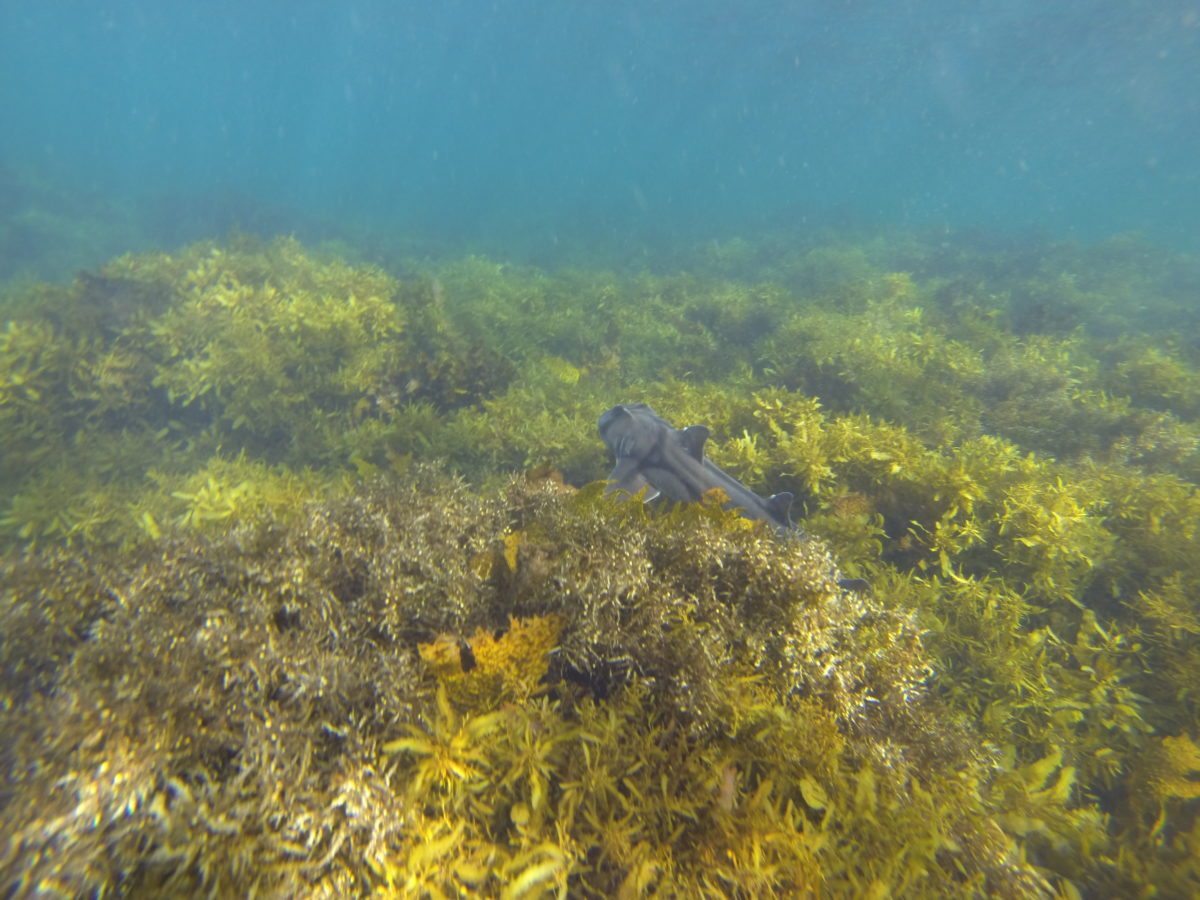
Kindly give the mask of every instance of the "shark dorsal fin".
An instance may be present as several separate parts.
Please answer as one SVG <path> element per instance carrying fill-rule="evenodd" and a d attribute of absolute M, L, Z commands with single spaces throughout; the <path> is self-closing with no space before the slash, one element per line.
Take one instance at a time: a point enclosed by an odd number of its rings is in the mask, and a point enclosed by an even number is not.
<path fill-rule="evenodd" d="M 685 451 L 697 461 L 702 462 L 704 457 L 704 445 L 709 436 L 710 432 L 708 428 L 702 425 L 691 425 L 679 431 L 680 440 Z"/>
<path fill-rule="evenodd" d="M 772 495 L 766 502 L 766 506 L 771 515 L 780 522 L 790 524 L 790 510 L 794 497 L 793 493 L 787 492 L 782 492 Z"/>

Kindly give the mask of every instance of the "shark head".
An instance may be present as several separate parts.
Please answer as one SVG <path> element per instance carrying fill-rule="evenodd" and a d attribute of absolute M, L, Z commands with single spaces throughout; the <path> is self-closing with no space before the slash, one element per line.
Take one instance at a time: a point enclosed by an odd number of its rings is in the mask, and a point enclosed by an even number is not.
<path fill-rule="evenodd" d="M 646 403 L 617 405 L 604 413 L 599 420 L 599 431 L 603 441 L 619 463 L 621 459 L 644 459 L 653 453 L 661 439 L 664 422 Z"/>

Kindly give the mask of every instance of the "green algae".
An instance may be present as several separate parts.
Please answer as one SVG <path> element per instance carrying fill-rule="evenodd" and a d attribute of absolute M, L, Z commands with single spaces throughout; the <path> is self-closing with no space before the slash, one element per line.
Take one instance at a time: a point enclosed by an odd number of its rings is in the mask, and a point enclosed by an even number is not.
<path fill-rule="evenodd" d="M 123 257 L 69 285 L 13 289 L 0 339 L 0 539 L 5 547 L 0 643 L 4 885 L 26 890 L 268 893 L 856 895 L 1186 895 L 1197 890 L 1200 639 L 1200 349 L 1184 340 L 1191 261 L 1162 259 L 1125 241 L 1098 248 L 944 245 L 910 239 L 807 247 L 744 242 L 708 249 L 685 274 L 552 273 L 470 259 L 409 267 L 406 279 L 307 251 L 293 240 L 197 245 L 177 253 Z M 712 459 L 757 490 L 796 492 L 811 539 L 784 541 L 706 505 L 659 515 L 604 500 L 594 483 L 607 469 L 594 422 L 614 401 L 644 399 L 672 422 L 708 425 Z M 839 591 L 838 573 L 869 578 L 870 597 Z"/>

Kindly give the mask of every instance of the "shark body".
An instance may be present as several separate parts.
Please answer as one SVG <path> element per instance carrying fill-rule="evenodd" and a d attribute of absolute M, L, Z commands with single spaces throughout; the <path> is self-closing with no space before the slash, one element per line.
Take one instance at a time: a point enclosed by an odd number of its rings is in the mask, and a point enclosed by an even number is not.
<path fill-rule="evenodd" d="M 796 535 L 800 533 L 790 520 L 792 493 L 782 492 L 766 498 L 761 497 L 707 459 L 703 452 L 710 430 L 699 424 L 676 430 L 645 403 L 617 405 L 599 418 L 600 435 L 616 460 L 606 492 L 620 491 L 648 502 L 660 497 L 680 503 L 698 502 L 706 491 L 718 488 L 728 497 L 726 508 L 735 508 L 748 518 L 766 521 L 781 535 Z M 843 589 L 855 592 L 870 592 L 870 584 L 862 578 L 840 578 L 836 581 Z"/>
<path fill-rule="evenodd" d="M 645 404 L 620 404 L 607 411 L 599 420 L 600 435 L 616 460 L 607 491 L 621 491 L 633 496 L 642 495 L 645 502 L 661 497 L 671 501 L 687 503 L 699 501 L 705 492 L 718 488 L 728 497 L 727 507 L 735 508 L 748 518 L 764 520 L 781 532 L 791 531 L 790 510 L 794 495 L 785 491 L 764 499 L 704 457 L 704 446 L 710 431 L 699 424 L 677 430 Z"/>

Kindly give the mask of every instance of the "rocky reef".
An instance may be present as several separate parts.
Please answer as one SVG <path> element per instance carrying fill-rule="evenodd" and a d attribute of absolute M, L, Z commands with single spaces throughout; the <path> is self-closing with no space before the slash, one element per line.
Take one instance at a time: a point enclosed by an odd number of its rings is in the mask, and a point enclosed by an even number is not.
<path fill-rule="evenodd" d="M 11 286 L 0 295 L 0 763 L 0 882 L 7 893 L 265 894 L 863 896 L 1188 896 L 1200 889 L 1200 612 L 1200 347 L 1189 341 L 1198 265 L 1123 240 L 1092 249 L 892 240 L 714 245 L 692 256 L 684 273 L 539 272 L 478 259 L 393 264 L 394 274 L 285 241 L 240 240 L 121 258 L 66 285 Z M 796 493 L 806 535 L 785 540 L 712 504 L 660 512 L 603 497 L 598 415 L 615 401 L 645 400 L 673 422 L 707 424 L 715 461 L 758 491 Z M 867 578 L 870 594 L 841 591 L 839 576 Z"/>
<path fill-rule="evenodd" d="M 1042 880 L 988 815 L 994 761 L 973 741 L 968 723 L 925 690 L 932 663 L 912 616 L 838 587 L 828 550 L 816 540 L 779 540 L 715 506 L 650 518 L 636 506 L 525 479 L 482 499 L 445 473 L 419 468 L 407 479 L 362 488 L 348 499 L 308 506 L 300 522 L 242 525 L 217 538 L 177 537 L 128 555 L 48 553 L 6 567 L 3 657 L 8 785 L 6 864 L 20 893 L 50 886 L 74 894 L 113 884 L 135 892 L 345 893 L 381 886 L 431 894 L 498 889 L 519 893 L 553 889 L 609 895 L 667 886 L 681 891 L 812 894 L 900 886 L 936 893 L 976 889 L 1019 896 Z"/>

